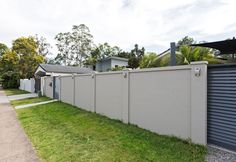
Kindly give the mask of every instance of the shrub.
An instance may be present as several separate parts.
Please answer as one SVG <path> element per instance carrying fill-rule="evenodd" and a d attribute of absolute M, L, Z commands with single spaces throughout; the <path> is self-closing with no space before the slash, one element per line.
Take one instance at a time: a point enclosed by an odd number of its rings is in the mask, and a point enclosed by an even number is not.
<path fill-rule="evenodd" d="M 18 72 L 14 72 L 10 71 L 11 72 L 6 72 L 2 74 L 1 79 L 2 87 L 6 89 L 7 88 L 18 88 L 19 86 L 20 74 Z"/>

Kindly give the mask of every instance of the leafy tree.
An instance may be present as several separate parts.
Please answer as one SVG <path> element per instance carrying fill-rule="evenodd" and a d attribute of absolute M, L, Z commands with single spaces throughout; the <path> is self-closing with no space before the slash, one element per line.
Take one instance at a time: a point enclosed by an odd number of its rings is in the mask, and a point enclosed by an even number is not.
<path fill-rule="evenodd" d="M 105 44 L 100 44 L 96 47 L 93 48 L 91 52 L 91 55 L 86 59 L 84 64 L 86 65 L 90 65 L 95 66 L 97 61 L 101 59 L 102 59 L 112 56 L 118 56 L 118 55 L 121 51 L 121 49 L 117 46 L 111 46 L 107 43 L 103 43 Z"/>
<path fill-rule="evenodd" d="M 52 54 L 50 51 L 50 49 L 53 47 L 50 45 L 51 44 L 47 42 L 46 38 L 42 37 L 43 36 L 39 37 L 37 34 L 35 37 L 35 41 L 36 41 L 38 48 L 37 46 L 38 50 L 37 51 L 39 55 L 41 55 L 45 57 Z"/>
<path fill-rule="evenodd" d="M 193 38 L 186 36 L 185 37 L 178 41 L 177 46 L 178 47 L 184 45 L 190 45 L 196 42 L 195 41 Z"/>
<path fill-rule="evenodd" d="M 120 57 L 129 59 L 130 55 L 130 52 L 122 51 L 118 53 L 117 56 Z"/>
<path fill-rule="evenodd" d="M 169 52 L 165 55 L 161 56 L 161 57 L 156 55 L 155 53 L 150 53 L 149 55 L 145 54 L 140 63 L 140 68 L 147 68 L 160 67 L 169 66 L 170 60 L 170 52 Z M 184 59 L 181 53 L 180 52 L 176 52 L 176 63 L 177 65 L 181 65 L 185 64 L 184 61 Z"/>
<path fill-rule="evenodd" d="M 74 57 L 73 57 L 75 60 L 75 65 L 83 66 L 82 65 L 83 61 L 90 55 L 93 43 L 93 37 L 90 33 L 90 31 L 88 27 L 84 24 L 80 24 L 79 26 L 75 25 L 73 26 L 71 36 L 71 43 L 72 53 Z"/>
<path fill-rule="evenodd" d="M 70 65 L 72 60 L 71 56 L 72 54 L 70 44 L 70 33 L 68 32 L 66 33 L 60 33 L 56 35 L 55 39 L 57 40 L 57 44 L 56 45 L 58 49 L 59 52 L 55 59 L 55 60 L 61 64 L 66 65 Z"/>
<path fill-rule="evenodd" d="M 5 44 L 1 43 L 0 44 L 0 58 L 8 49 L 8 48 Z"/>
<path fill-rule="evenodd" d="M 190 64 L 190 62 L 197 61 L 208 61 L 210 65 L 212 63 L 217 64 L 215 63 L 219 64 L 223 62 L 216 58 L 215 58 L 213 53 L 212 52 L 209 48 L 197 47 L 193 47 L 185 45 L 184 45 L 180 47 L 180 51 L 184 58 L 184 62 L 188 64 Z"/>
<path fill-rule="evenodd" d="M 20 76 L 18 71 L 17 70 L 19 66 L 19 58 L 16 53 L 8 49 L 9 50 L 5 51 L 0 59 L 0 75 L 1 81 L 3 88 L 18 88 L 19 84 L 19 80 Z"/>
<path fill-rule="evenodd" d="M 139 64 L 141 60 L 144 55 L 145 51 L 144 47 L 143 46 L 140 50 L 137 43 L 136 45 L 135 43 L 135 47 L 132 51 L 131 49 L 131 52 L 129 56 L 129 59 L 128 64 L 130 68 L 134 69 L 139 67 Z"/>
<path fill-rule="evenodd" d="M 159 57 L 157 63 L 158 63 L 158 67 L 162 67 L 169 66 L 170 62 L 170 52 L 167 53 L 167 54 L 161 57 Z M 179 52 L 177 50 L 176 55 L 176 65 L 183 65 L 187 63 L 184 63 L 184 59 L 183 55 Z"/>
<path fill-rule="evenodd" d="M 4 73 L 1 75 L 1 81 L 3 88 L 18 88 L 19 86 L 20 75 L 19 72 L 13 71 L 9 71 Z"/>
<path fill-rule="evenodd" d="M 16 53 L 18 55 L 19 59 L 19 65 L 20 65 L 18 69 L 20 73 L 21 78 L 30 78 L 34 76 L 34 72 L 39 63 L 41 63 L 44 61 L 44 57 L 38 53 L 38 45 L 35 39 L 36 38 L 29 36 L 31 37 L 21 37 L 13 41 L 12 47 L 12 51 Z"/>
<path fill-rule="evenodd" d="M 2 56 L 0 59 L 0 73 L 2 74 L 9 71 L 17 71 L 17 70 L 19 66 L 19 58 L 17 54 L 16 53 L 16 52 L 9 50 L 7 50 Z"/>
<path fill-rule="evenodd" d="M 62 64 L 67 65 L 77 65 L 82 66 L 82 65 L 85 60 L 85 59 L 89 57 L 91 53 L 93 42 L 93 37 L 90 33 L 90 32 L 89 28 L 85 25 L 83 24 L 78 25 L 80 26 L 75 25 L 72 27 L 72 31 L 71 32 L 61 33 L 57 34 L 55 38 L 57 42 L 56 46 L 57 46 L 59 52 L 56 58 L 56 60 Z"/>

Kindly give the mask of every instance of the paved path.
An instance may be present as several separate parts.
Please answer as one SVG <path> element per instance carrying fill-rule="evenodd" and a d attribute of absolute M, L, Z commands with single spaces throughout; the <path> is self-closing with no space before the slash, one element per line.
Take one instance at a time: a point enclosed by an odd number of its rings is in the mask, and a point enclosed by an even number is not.
<path fill-rule="evenodd" d="M 30 93 L 26 94 L 14 95 L 8 96 L 9 101 L 10 100 L 16 100 L 28 98 L 38 97 L 38 94 L 34 93 Z"/>
<path fill-rule="evenodd" d="M 15 109 L 27 108 L 28 107 L 40 105 L 49 103 L 57 101 L 59 101 L 55 99 L 55 100 L 44 101 L 42 102 L 35 103 L 23 105 L 16 106 Z"/>
<path fill-rule="evenodd" d="M 206 157 L 206 161 L 209 162 L 236 162 L 236 152 L 234 152 L 221 148 L 211 145 L 209 145 L 208 148 L 208 153 Z"/>
<path fill-rule="evenodd" d="M 24 131 L 20 125 L 18 120 L 17 120 L 15 111 L 12 106 L 11 106 L 7 97 L 4 93 L 0 88 L 0 162 L 38 162 L 39 160 L 31 144 Z"/>

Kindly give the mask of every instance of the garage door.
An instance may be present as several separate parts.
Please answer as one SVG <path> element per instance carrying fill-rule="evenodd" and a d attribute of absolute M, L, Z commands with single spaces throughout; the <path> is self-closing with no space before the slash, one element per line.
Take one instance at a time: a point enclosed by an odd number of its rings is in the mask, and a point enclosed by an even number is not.
<path fill-rule="evenodd" d="M 215 66 L 208 66 L 208 114 L 207 139 L 209 144 L 212 144 L 236 151 L 236 65 L 219 65 Z"/>

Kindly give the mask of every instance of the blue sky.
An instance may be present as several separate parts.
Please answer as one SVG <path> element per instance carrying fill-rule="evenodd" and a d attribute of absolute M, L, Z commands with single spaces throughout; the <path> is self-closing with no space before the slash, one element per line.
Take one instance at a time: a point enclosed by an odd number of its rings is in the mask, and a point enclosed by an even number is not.
<path fill-rule="evenodd" d="M 152 51 L 158 53 L 168 48 L 171 41 L 177 41 L 187 35 L 193 37 L 199 41 L 211 41 L 222 40 L 236 36 L 236 0 L 180 0 L 176 1 L 172 0 L 86 0 L 1 0 L 0 21 L 0 41 L 10 46 L 12 40 L 18 37 L 38 34 L 47 38 L 48 42 L 52 44 L 53 48 L 52 50 L 55 55 L 57 52 L 54 39 L 55 35 L 60 32 L 66 32 L 70 30 L 73 25 L 78 25 L 82 23 L 86 24 L 90 29 L 96 44 L 107 42 L 112 45 L 116 45 L 125 50 L 130 50 L 135 43 L 145 47 L 146 51 Z"/>

